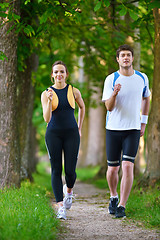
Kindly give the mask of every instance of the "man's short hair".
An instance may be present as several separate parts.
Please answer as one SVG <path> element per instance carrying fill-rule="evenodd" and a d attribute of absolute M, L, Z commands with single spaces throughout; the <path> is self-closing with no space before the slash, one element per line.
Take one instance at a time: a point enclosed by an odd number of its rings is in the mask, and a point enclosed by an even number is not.
<path fill-rule="evenodd" d="M 120 52 L 126 50 L 131 52 L 132 54 L 132 56 L 134 56 L 134 52 L 132 47 L 126 44 L 119 46 L 118 50 L 117 48 L 116 57 L 120 58 L 119 57 Z"/>

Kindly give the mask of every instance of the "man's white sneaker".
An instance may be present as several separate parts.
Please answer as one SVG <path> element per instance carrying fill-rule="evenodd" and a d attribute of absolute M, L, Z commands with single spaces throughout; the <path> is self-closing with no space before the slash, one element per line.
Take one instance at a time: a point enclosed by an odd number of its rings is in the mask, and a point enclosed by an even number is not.
<path fill-rule="evenodd" d="M 66 183 L 63 187 L 63 192 L 65 196 L 64 197 L 63 201 L 63 205 L 66 209 L 70 209 L 72 205 L 73 191 L 70 193 L 67 192 L 67 188 Z"/>
<path fill-rule="evenodd" d="M 66 220 L 66 211 L 64 206 L 60 207 L 58 210 L 57 217 L 58 219 L 62 219 Z"/>

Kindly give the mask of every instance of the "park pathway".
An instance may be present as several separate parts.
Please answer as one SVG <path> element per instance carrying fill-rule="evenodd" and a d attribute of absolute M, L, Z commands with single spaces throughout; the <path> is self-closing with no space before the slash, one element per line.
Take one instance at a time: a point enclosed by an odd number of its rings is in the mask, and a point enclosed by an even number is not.
<path fill-rule="evenodd" d="M 95 188 L 93 185 L 82 183 L 77 181 L 74 188 L 74 192 L 76 199 L 74 201 L 71 209 L 67 211 L 67 220 L 61 220 L 61 223 L 63 231 L 62 232 L 58 239 L 63 240 L 125 240 L 160 240 L 160 232 L 153 230 L 148 230 L 143 228 L 137 225 L 141 225 L 137 223 L 134 224 L 126 218 L 124 219 L 116 219 L 111 215 L 107 213 L 108 207 L 108 203 L 106 199 L 106 191 Z"/>

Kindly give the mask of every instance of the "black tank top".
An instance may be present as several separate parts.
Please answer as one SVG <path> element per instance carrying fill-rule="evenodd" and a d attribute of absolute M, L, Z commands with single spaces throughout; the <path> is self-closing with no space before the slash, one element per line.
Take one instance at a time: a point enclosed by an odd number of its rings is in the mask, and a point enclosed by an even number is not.
<path fill-rule="evenodd" d="M 65 88 L 61 89 L 57 89 L 52 86 L 49 88 L 53 91 L 52 110 L 52 116 L 47 128 L 58 129 L 68 129 L 77 127 L 77 123 L 75 119 L 74 113 L 75 107 L 75 100 L 73 92 L 73 88 L 72 86 L 67 84 Z"/>

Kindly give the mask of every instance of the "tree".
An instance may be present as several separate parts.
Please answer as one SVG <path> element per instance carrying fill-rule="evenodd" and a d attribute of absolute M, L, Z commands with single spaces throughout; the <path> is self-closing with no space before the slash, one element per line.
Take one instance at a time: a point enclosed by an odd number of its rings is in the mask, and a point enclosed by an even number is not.
<path fill-rule="evenodd" d="M 21 180 L 28 178 L 28 179 L 32 180 L 32 173 L 35 171 L 37 162 L 36 153 L 36 147 L 35 130 L 33 126 L 32 119 L 34 104 L 35 87 L 33 83 L 34 79 L 34 73 L 37 69 L 38 65 L 38 57 L 36 53 L 36 49 L 33 43 L 35 31 L 34 30 L 37 26 L 37 17 L 35 13 L 35 8 L 34 4 L 29 4 L 24 7 L 23 1 L 21 4 L 20 19 L 18 28 L 22 27 L 23 30 L 19 32 L 18 39 L 18 49 L 17 53 L 18 57 L 18 67 L 16 87 L 17 87 L 17 106 L 16 106 L 18 114 L 17 122 L 18 122 L 19 145 L 21 162 L 20 168 Z"/>
<path fill-rule="evenodd" d="M 159 71 L 160 65 L 160 8 L 155 8 L 154 7 L 153 12 L 155 23 L 155 37 L 154 58 L 154 78 L 152 90 L 152 103 L 151 110 L 149 118 L 148 131 L 148 137 L 147 142 L 148 146 L 148 150 L 147 165 L 146 170 L 144 175 L 145 181 L 146 181 L 148 185 L 150 182 L 154 183 L 160 179 L 160 147 L 159 149 L 160 143 L 160 93 L 159 95 L 160 87 Z"/>
<path fill-rule="evenodd" d="M 4 61 L 0 60 L 0 125 L 0 181 L 1 187 L 13 185 L 18 186 L 20 185 L 20 162 L 19 139 L 18 132 L 17 113 L 17 109 L 15 108 L 16 100 L 16 86 L 17 64 L 17 45 L 18 39 L 17 35 L 12 27 L 13 27 L 14 23 L 9 21 L 4 24 L 4 22 L 8 20 L 4 12 L 4 17 L 0 18 L 1 23 L 0 42 L 0 50 L 4 54 Z M 10 6 L 12 8 L 13 14 L 19 14 L 20 9 L 18 0 L 13 1 Z M 9 6 L 6 4 L 7 8 Z"/>

